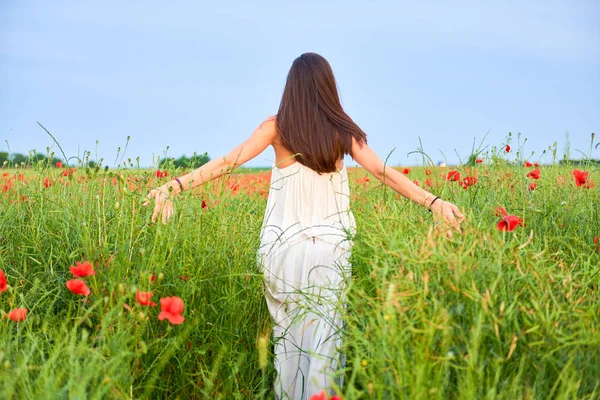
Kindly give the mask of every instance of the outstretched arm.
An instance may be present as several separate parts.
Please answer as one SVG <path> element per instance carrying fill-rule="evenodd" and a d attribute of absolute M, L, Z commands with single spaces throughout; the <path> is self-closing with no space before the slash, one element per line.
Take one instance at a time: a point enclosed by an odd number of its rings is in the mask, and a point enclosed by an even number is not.
<path fill-rule="evenodd" d="M 225 156 L 212 160 L 204 165 L 189 173 L 179 178 L 179 182 L 173 180 L 159 187 L 152 190 L 149 194 L 144 206 L 148 205 L 153 197 L 156 201 L 155 208 L 151 221 L 155 221 L 162 210 L 162 220 L 164 224 L 171 217 L 173 213 L 172 203 L 168 198 L 170 192 L 176 194 L 181 192 L 181 188 L 186 189 L 196 187 L 219 177 L 226 173 L 230 172 L 258 155 L 273 143 L 277 135 L 275 119 L 271 117 L 266 120 L 258 127 L 254 131 L 248 139 L 236 147 Z"/>
<path fill-rule="evenodd" d="M 465 218 L 456 205 L 438 198 L 432 205 L 430 203 L 437 197 L 413 183 L 409 178 L 392 168 L 386 167 L 381 159 L 366 143 L 361 146 L 353 139 L 352 156 L 355 161 L 373 175 L 380 181 L 388 186 L 401 195 L 431 210 L 437 218 L 442 218 L 453 227 L 460 231 L 459 225 Z M 448 230 L 450 237 L 452 233 Z"/>

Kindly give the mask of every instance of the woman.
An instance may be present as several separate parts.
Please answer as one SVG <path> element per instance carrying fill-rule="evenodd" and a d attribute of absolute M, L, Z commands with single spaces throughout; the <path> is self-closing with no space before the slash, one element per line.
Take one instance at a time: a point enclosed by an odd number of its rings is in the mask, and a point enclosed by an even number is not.
<path fill-rule="evenodd" d="M 347 154 L 378 179 L 403 196 L 431 210 L 438 221 L 446 223 L 447 233 L 451 237 L 450 227 L 457 229 L 464 218 L 456 206 L 437 197 L 420 188 L 396 170 L 386 167 L 378 155 L 368 147 L 365 134 L 342 109 L 334 76 L 329 64 L 322 56 L 307 52 L 295 60 L 289 72 L 278 113 L 264 121 L 245 142 L 233 149 L 227 156 L 213 160 L 192 172 L 151 191 L 147 197 L 156 199 L 153 221 L 162 213 L 163 224 L 174 214 L 169 196 L 203 184 L 232 170 L 257 156 L 269 146 L 273 147 L 276 159 L 271 178 L 271 185 L 261 233 L 261 246 L 258 252 L 258 261 L 264 273 L 267 305 L 274 320 L 275 364 L 277 375 L 274 389 L 277 398 L 304 399 L 323 390 L 331 391 L 331 375 L 344 363 L 336 351 L 341 345 L 341 317 L 338 311 L 343 303 L 341 294 L 350 271 L 348 262 L 356 223 L 349 207 L 348 176 L 343 158 Z"/>

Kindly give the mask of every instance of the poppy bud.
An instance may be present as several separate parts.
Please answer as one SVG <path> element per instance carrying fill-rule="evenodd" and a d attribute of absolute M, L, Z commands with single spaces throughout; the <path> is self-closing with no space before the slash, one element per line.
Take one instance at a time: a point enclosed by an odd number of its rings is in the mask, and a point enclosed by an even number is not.
<path fill-rule="evenodd" d="M 161 271 L 161 273 L 159 273 L 157 278 L 159 282 L 163 280 L 164 279 L 164 275 Z"/>
<path fill-rule="evenodd" d="M 115 206 L 115 210 L 118 210 L 120 207 L 120 203 L 118 202 L 116 202 L 114 208 Z"/>
<path fill-rule="evenodd" d="M 258 339 L 258 353 L 259 365 L 260 369 L 264 372 L 266 370 L 268 363 L 268 338 L 265 336 L 263 336 Z"/>

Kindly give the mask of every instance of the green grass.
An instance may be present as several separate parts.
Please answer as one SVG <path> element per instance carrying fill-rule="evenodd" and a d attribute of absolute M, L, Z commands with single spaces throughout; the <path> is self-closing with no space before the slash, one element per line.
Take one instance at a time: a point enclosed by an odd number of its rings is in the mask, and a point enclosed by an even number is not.
<path fill-rule="evenodd" d="M 7 313 L 16 306 L 30 309 L 23 323 L 0 318 L 0 398 L 272 398 L 273 365 L 260 371 L 256 341 L 270 332 L 270 319 L 263 296 L 262 277 L 255 263 L 266 199 L 257 194 L 230 194 L 225 182 L 212 183 L 202 192 L 187 193 L 176 202 L 177 215 L 169 225 L 150 224 L 151 209 L 140 207 L 144 197 L 120 177 L 113 186 L 114 173 L 81 169 L 58 184 L 59 169 L 28 171 L 26 183 L 13 178 L 10 190 L 0 194 L 0 268 L 6 273 L 10 288 L 0 295 L 0 309 Z M 449 240 L 432 232 L 432 218 L 425 209 L 396 197 L 395 193 L 372 181 L 366 188 L 354 181 L 366 172 L 354 170 L 351 176 L 352 204 L 358 227 L 352 258 L 353 277 L 349 288 L 343 351 L 347 356 L 344 387 L 339 390 L 345 399 L 425 398 L 430 399 L 600 398 L 600 255 L 592 239 L 600 233 L 600 184 L 598 167 L 588 168 L 598 187 L 591 189 L 576 188 L 566 166 L 544 166 L 536 191 L 527 190 L 526 168 L 499 163 L 479 168 L 479 182 L 467 190 L 439 178 L 440 170 L 435 170 L 433 192 L 460 206 L 469 216 L 462 233 Z M 135 289 L 154 292 L 153 300 L 176 295 L 185 301 L 184 324 L 176 326 L 157 319 L 158 308 L 135 305 Z M 87 301 L 69 292 L 64 283 L 72 278 L 68 267 L 83 259 L 94 263 L 97 274 L 87 280 L 92 292 Z M 498 232 L 494 210 L 499 206 L 524 219 L 526 225 L 511 232 Z M 152 171 L 121 171 L 125 178 L 138 176 L 142 194 L 147 180 L 154 186 Z M 410 176 L 425 182 L 424 169 L 413 169 Z M 45 189 L 41 179 L 52 176 L 55 185 Z M 202 200 L 219 204 L 202 210 Z M 559 175 L 565 177 L 565 186 L 556 180 Z"/>

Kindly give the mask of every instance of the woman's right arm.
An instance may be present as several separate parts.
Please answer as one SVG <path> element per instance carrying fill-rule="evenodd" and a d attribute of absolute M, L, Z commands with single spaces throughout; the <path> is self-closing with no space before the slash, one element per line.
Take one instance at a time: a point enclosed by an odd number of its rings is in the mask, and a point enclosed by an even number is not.
<path fill-rule="evenodd" d="M 161 212 L 163 225 L 173 214 L 173 205 L 169 198 L 170 193 L 176 194 L 180 193 L 183 189 L 188 189 L 202 185 L 229 172 L 257 156 L 270 145 L 271 145 L 277 136 L 276 124 L 274 117 L 270 117 L 258 126 L 250 136 L 242 143 L 229 152 L 226 156 L 214 159 L 193 171 L 181 177 L 168 182 L 161 186 L 150 191 L 147 200 L 143 205 L 147 206 L 152 198 L 156 201 L 152 221 L 155 222 Z"/>
<path fill-rule="evenodd" d="M 385 184 L 404 197 L 413 201 L 431 210 L 436 218 L 441 218 L 451 225 L 451 226 L 460 231 L 459 225 L 465 218 L 456 205 L 439 199 L 431 205 L 431 202 L 435 199 L 434 195 L 423 189 L 414 183 L 403 174 L 392 168 L 385 165 L 380 157 L 365 143 L 361 145 L 353 138 L 352 154 L 352 158 L 360 165 L 380 181 Z"/>

